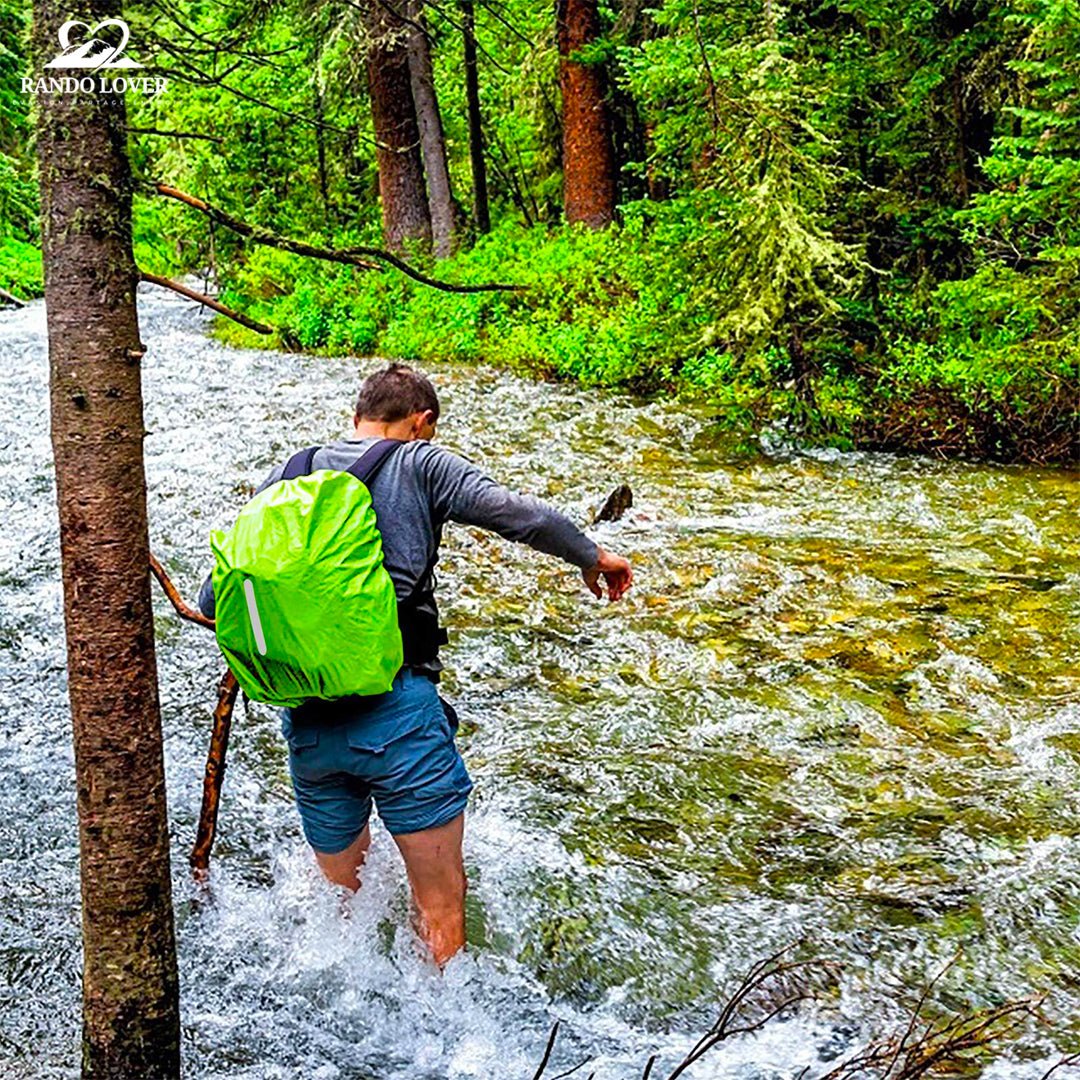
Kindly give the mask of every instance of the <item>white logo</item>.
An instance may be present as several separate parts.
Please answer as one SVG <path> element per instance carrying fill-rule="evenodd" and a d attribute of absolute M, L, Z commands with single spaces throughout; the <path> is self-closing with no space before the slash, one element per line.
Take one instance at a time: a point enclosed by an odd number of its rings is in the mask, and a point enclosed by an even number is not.
<path fill-rule="evenodd" d="M 22 77 L 21 92 L 32 95 L 90 93 L 122 95 L 131 93 L 154 97 L 167 89 L 167 78 L 160 76 L 115 75 L 115 69 L 131 72 L 145 66 L 123 55 L 130 38 L 129 28 L 124 20 L 112 17 L 103 19 L 92 27 L 84 21 L 72 19 L 61 25 L 57 34 L 62 52 L 43 68 L 82 71 L 86 74 L 40 77 Z M 119 45 L 113 45 L 96 35 L 108 28 L 117 28 L 122 35 Z M 73 30 L 82 40 L 71 41 Z"/>
<path fill-rule="evenodd" d="M 88 24 L 79 20 L 69 20 L 59 28 L 58 35 L 62 53 L 45 65 L 46 68 L 83 69 L 116 68 L 133 69 L 144 66 L 122 55 L 129 41 L 130 33 L 127 23 L 118 18 L 106 18 L 91 28 Z M 111 26 L 118 27 L 123 35 L 119 45 L 113 46 L 95 35 L 104 28 Z M 83 28 L 90 37 L 81 43 L 70 44 L 70 32 L 77 27 Z"/>

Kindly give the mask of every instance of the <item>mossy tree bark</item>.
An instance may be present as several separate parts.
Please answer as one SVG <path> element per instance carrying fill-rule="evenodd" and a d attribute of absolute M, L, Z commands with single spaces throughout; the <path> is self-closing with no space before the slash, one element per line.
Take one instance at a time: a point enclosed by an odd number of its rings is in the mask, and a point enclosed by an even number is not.
<path fill-rule="evenodd" d="M 368 51 L 367 68 L 374 131 L 377 142 L 376 154 L 385 245 L 392 250 L 401 251 L 411 242 L 429 248 L 432 238 L 432 224 L 425 185 L 420 143 L 420 133 L 411 84 L 408 47 L 410 29 L 391 4 L 372 0 L 367 8 Z"/>
<path fill-rule="evenodd" d="M 448 258 L 455 248 L 458 211 L 452 190 L 444 130 L 435 84 L 431 51 L 426 29 L 422 0 L 406 0 L 406 14 L 412 21 L 408 45 L 410 79 L 419 130 L 423 167 L 426 175 L 434 250 L 437 258 Z"/>
<path fill-rule="evenodd" d="M 150 593 L 140 360 L 143 354 L 136 314 L 136 274 L 131 241 L 131 179 L 125 146 L 125 109 L 122 94 L 43 94 L 38 100 L 38 142 L 50 372 L 51 422 L 57 488 L 80 842 L 83 946 L 83 1077 L 105 1080 L 179 1077 L 179 1011 L 162 742 Z M 34 0 L 36 74 L 57 51 L 56 31 L 70 11 L 53 0 Z M 91 25 L 120 13 L 118 3 L 90 0 L 79 13 Z"/>
<path fill-rule="evenodd" d="M 606 99 L 604 71 L 597 63 L 581 63 L 575 56 L 600 37 L 600 21 L 597 0 L 556 0 L 556 18 L 563 120 L 563 171 L 564 211 L 567 222 L 585 224 L 593 228 L 604 228 L 614 220 L 616 201 L 616 171 L 609 106 Z"/>

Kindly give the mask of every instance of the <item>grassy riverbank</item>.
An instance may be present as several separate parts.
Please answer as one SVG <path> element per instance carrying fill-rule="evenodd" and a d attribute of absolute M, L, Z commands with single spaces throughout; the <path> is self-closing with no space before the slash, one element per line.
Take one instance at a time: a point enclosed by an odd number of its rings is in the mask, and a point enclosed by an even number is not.
<path fill-rule="evenodd" d="M 813 443 L 993 459 L 1066 463 L 1077 459 L 1080 391 L 1080 286 L 1070 297 L 1060 290 L 1061 272 L 1015 274 L 997 266 L 966 280 L 926 288 L 898 278 L 885 281 L 867 298 L 839 302 L 832 316 L 804 329 L 799 356 L 789 340 L 766 334 L 740 339 L 729 330 L 731 310 L 715 240 L 687 225 L 686 208 L 673 204 L 604 233 L 504 226 L 437 268 L 438 275 L 454 283 L 507 282 L 524 287 L 511 293 L 447 294 L 414 283 L 394 272 L 368 273 L 301 260 L 271 249 L 259 249 L 229 273 L 224 291 L 226 302 L 280 329 L 280 341 L 305 350 L 395 356 L 413 360 L 483 361 L 539 376 L 648 393 L 677 394 L 706 402 L 724 426 L 747 435 L 778 421 Z M 223 321 L 219 332 L 230 341 L 266 345 L 267 339 Z"/>
<path fill-rule="evenodd" d="M 744 341 L 724 340 L 725 307 L 723 272 L 709 262 L 721 256 L 676 204 L 602 233 L 505 225 L 433 270 L 442 278 L 460 284 L 498 281 L 523 286 L 517 291 L 464 294 L 435 291 L 391 271 L 372 273 L 303 260 L 272 249 L 256 249 L 245 260 L 235 253 L 224 276 L 224 298 L 230 305 L 279 329 L 272 340 L 221 319 L 217 333 L 235 343 L 258 347 L 271 345 L 330 354 L 387 355 L 417 361 L 483 361 L 545 379 L 566 379 L 590 385 L 697 399 L 715 411 L 719 424 L 744 438 L 778 422 L 809 443 L 994 460 L 1073 464 L 1080 460 L 1080 261 L 1022 273 L 992 265 L 966 279 L 927 287 L 902 278 L 886 279 L 868 296 L 840 302 L 831 317 L 804 331 L 801 359 L 777 334 Z M 7 237 L 0 246 L 0 287 L 28 299 L 42 294 L 40 251 L 30 242 Z M 140 263 L 180 274 L 184 250 L 153 241 L 155 220 L 139 230 L 136 247 Z"/>

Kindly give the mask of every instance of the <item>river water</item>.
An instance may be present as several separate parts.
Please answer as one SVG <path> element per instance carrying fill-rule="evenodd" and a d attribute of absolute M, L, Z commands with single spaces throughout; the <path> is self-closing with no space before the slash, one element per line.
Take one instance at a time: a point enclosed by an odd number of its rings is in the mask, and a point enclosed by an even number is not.
<path fill-rule="evenodd" d="M 1080 574 L 1076 474 L 766 447 L 752 454 L 728 449 L 704 411 L 528 382 L 487 368 L 433 367 L 446 414 L 439 437 L 511 485 L 547 498 L 584 524 L 616 483 L 632 484 L 636 505 L 622 522 L 592 529 L 597 539 L 635 561 L 636 589 L 622 604 L 594 604 L 570 569 L 476 530 L 448 529 L 439 588 L 451 634 L 445 690 L 462 715 L 461 744 L 477 786 L 467 826 L 470 950 L 436 976 L 407 931 L 405 877 L 389 837 L 378 827 L 363 890 L 344 915 L 302 845 L 273 710 L 238 706 L 214 862 L 212 903 L 199 902 L 187 873 L 219 661 L 210 633 L 179 621 L 159 596 L 157 621 L 183 1000 L 185 1074 L 190 1078 L 532 1077 L 554 1020 L 562 1023 L 549 1077 L 587 1059 L 598 1080 L 637 1076 L 653 1052 L 670 1072 L 748 965 L 791 942 L 842 967 L 820 1002 L 715 1050 L 691 1077 L 786 1080 L 903 1021 L 903 986 L 916 990 L 953 961 L 930 997 L 941 1008 L 974 1008 L 1045 991 L 1048 1026 L 1026 1030 L 981 1075 L 1038 1078 L 1061 1051 L 1080 1049 Z M 47 403 L 44 309 L 40 303 L 0 317 L 0 508 L 4 532 L 0 569 L 0 1075 L 34 1079 L 77 1076 L 79 985 L 77 845 Z M 189 597 L 208 568 L 208 530 L 228 522 L 252 485 L 291 450 L 343 432 L 364 362 L 236 350 L 207 338 L 205 317 L 177 297 L 142 295 L 151 544 Z"/>

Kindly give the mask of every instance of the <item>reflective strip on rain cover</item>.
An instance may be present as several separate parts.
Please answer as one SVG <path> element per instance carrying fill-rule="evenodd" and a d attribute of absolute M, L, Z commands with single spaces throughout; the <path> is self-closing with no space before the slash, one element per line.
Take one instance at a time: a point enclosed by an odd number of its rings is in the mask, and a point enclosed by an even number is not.
<path fill-rule="evenodd" d="M 356 474 L 368 479 L 394 447 L 376 443 L 350 471 L 320 470 L 276 482 L 247 502 L 232 529 L 211 534 L 217 641 L 242 690 L 253 700 L 292 708 L 311 698 L 327 699 L 387 692 L 404 659 L 394 586 L 383 565 L 382 546 L 368 487 Z M 369 456 L 373 468 L 362 468 Z"/>

